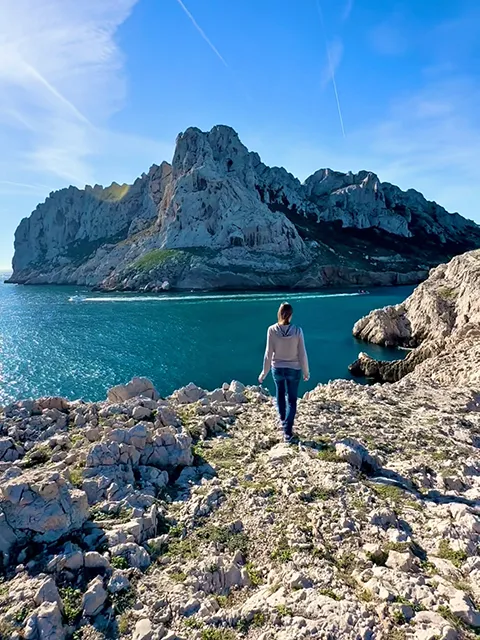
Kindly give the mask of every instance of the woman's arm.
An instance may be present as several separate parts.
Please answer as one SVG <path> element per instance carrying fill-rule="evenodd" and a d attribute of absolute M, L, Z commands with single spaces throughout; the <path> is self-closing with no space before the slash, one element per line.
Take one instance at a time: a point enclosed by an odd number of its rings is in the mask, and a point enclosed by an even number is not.
<path fill-rule="evenodd" d="M 258 379 L 261 384 L 268 374 L 270 370 L 274 351 L 273 346 L 272 332 L 271 332 L 270 327 L 267 332 L 267 339 L 262 371 Z"/>
<path fill-rule="evenodd" d="M 304 380 L 306 381 L 310 378 L 308 358 L 305 345 L 304 336 L 302 329 L 300 329 L 300 332 L 298 348 L 298 358 L 302 369 Z"/>

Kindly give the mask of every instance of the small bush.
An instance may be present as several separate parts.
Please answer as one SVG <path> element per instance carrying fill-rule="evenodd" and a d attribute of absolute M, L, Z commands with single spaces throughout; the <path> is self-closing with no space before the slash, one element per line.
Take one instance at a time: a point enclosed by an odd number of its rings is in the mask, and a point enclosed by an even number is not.
<path fill-rule="evenodd" d="M 120 556 L 113 556 L 110 560 L 110 562 L 111 566 L 117 569 L 122 569 L 120 570 L 128 569 L 129 567 L 128 561 L 124 557 Z"/>
<path fill-rule="evenodd" d="M 282 616 L 292 616 L 293 614 L 292 610 L 282 604 L 278 604 L 275 608 L 278 613 Z"/>
<path fill-rule="evenodd" d="M 48 462 L 51 458 L 52 452 L 51 448 L 47 445 L 37 445 L 24 457 L 23 464 L 24 467 L 29 468 Z"/>
<path fill-rule="evenodd" d="M 81 488 L 83 484 L 83 467 L 81 467 L 77 466 L 70 470 L 70 483 L 74 486 L 78 488 Z"/>
<path fill-rule="evenodd" d="M 169 574 L 170 579 L 175 582 L 180 583 L 185 581 L 187 577 L 187 574 L 182 572 L 176 572 Z"/>
<path fill-rule="evenodd" d="M 373 594 L 371 590 L 367 589 L 364 589 L 359 592 L 358 597 L 361 601 L 366 602 L 371 602 L 373 599 Z"/>
<path fill-rule="evenodd" d="M 125 635 L 129 632 L 130 628 L 130 617 L 129 615 L 124 613 L 120 617 L 118 621 L 118 630 L 120 634 Z"/>
<path fill-rule="evenodd" d="M 258 586 L 264 583 L 263 579 L 259 573 L 255 568 L 252 563 L 247 563 L 245 567 L 248 576 L 252 585 L 254 586 Z"/>
<path fill-rule="evenodd" d="M 246 534 L 242 532 L 233 532 L 227 527 L 208 526 L 198 531 L 199 538 L 210 542 L 217 543 L 225 547 L 232 553 L 239 550 L 243 553 L 246 553 L 248 549 L 248 538 Z"/>
<path fill-rule="evenodd" d="M 445 300 L 454 300 L 458 295 L 458 291 L 453 288 L 449 287 L 443 287 L 439 289 L 438 288 L 438 293 L 441 298 Z"/>
<path fill-rule="evenodd" d="M 131 590 L 127 591 L 122 591 L 112 595 L 111 599 L 114 611 L 116 615 L 123 615 L 127 610 L 132 608 L 135 603 L 136 599 L 135 593 Z"/>
<path fill-rule="evenodd" d="M 279 540 L 277 547 L 272 551 L 270 555 L 273 560 L 278 560 L 281 562 L 287 562 L 292 560 L 292 551 L 285 536 L 282 536 Z"/>
<path fill-rule="evenodd" d="M 203 630 L 201 634 L 201 640 L 235 640 L 235 636 L 234 632 L 230 630 L 217 629 L 210 627 Z"/>
<path fill-rule="evenodd" d="M 457 567 L 459 567 L 466 561 L 468 557 L 465 551 L 458 550 L 454 550 L 446 539 L 442 539 L 439 544 L 439 550 L 438 554 L 440 558 L 449 560 Z"/>
<path fill-rule="evenodd" d="M 337 463 L 342 462 L 342 459 L 337 455 L 334 446 L 328 446 L 318 452 L 318 458 L 324 461 L 329 462 L 333 462 Z"/>
<path fill-rule="evenodd" d="M 324 589 L 320 589 L 319 591 L 320 595 L 323 595 L 328 597 L 336 601 L 340 601 L 344 598 L 343 597 L 335 592 L 331 589 L 330 588 L 326 588 Z"/>
<path fill-rule="evenodd" d="M 64 606 L 64 617 L 67 624 L 74 625 L 80 617 L 82 612 L 82 592 L 78 589 L 71 587 L 65 587 L 58 590 Z"/>

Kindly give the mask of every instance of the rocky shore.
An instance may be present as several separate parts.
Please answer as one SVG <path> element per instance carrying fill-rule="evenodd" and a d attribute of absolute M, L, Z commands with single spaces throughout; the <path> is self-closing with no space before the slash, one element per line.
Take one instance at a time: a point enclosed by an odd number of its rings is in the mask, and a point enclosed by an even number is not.
<path fill-rule="evenodd" d="M 260 387 L 246 387 L 236 380 L 210 392 L 191 384 L 162 399 L 149 381 L 141 378 L 110 390 L 104 402 L 87 403 L 54 397 L 17 402 L 0 410 L 0 547 L 3 579 L 0 585 L 0 639 L 5 640 L 106 640 L 112 638 L 135 640 L 291 640 L 439 640 L 475 639 L 480 633 L 480 356 L 472 335 L 478 321 L 475 270 L 478 251 L 437 270 L 402 307 L 371 316 L 358 325 L 368 336 L 420 346 L 441 334 L 447 346 L 394 384 L 363 386 L 342 379 L 318 387 L 300 399 L 296 431 L 300 442 L 292 447 L 282 443 L 272 398 Z M 419 320 L 439 291 L 439 279 L 455 293 L 455 321 L 451 303 L 438 323 Z M 374 326 L 372 318 L 389 318 Z"/>
<path fill-rule="evenodd" d="M 381 345 L 408 347 L 412 349 L 404 359 L 392 362 L 377 361 L 364 354 L 350 367 L 353 374 L 365 376 L 377 381 L 395 382 L 411 372 L 414 377 L 422 380 L 429 379 L 432 383 L 449 384 L 453 379 L 458 384 L 468 384 L 480 386 L 480 249 L 457 257 L 433 270 L 427 280 L 416 288 L 413 294 L 402 304 L 373 311 L 356 323 L 353 329 L 354 336 L 365 341 Z"/>

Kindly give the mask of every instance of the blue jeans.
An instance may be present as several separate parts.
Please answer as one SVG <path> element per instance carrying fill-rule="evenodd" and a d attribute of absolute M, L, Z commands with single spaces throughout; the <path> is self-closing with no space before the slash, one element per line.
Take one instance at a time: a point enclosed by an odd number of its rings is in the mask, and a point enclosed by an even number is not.
<path fill-rule="evenodd" d="M 289 437 L 292 436 L 293 425 L 297 408 L 297 402 L 298 390 L 301 377 L 301 371 L 296 369 L 288 368 L 273 368 L 272 373 L 276 388 L 276 395 L 277 407 L 280 419 L 282 423 L 285 435 Z"/>

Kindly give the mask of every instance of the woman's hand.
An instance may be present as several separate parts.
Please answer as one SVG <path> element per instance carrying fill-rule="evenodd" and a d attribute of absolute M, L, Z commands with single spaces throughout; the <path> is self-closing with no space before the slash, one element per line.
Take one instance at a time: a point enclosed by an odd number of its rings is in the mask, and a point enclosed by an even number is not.
<path fill-rule="evenodd" d="M 265 379 L 266 376 L 265 375 L 262 371 L 258 377 L 258 381 L 260 385 L 262 384 Z"/>
<path fill-rule="evenodd" d="M 303 379 L 305 382 L 309 381 L 310 377 L 310 374 L 308 373 L 303 375 Z"/>

